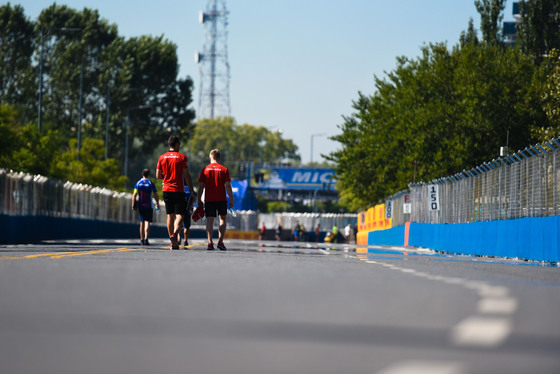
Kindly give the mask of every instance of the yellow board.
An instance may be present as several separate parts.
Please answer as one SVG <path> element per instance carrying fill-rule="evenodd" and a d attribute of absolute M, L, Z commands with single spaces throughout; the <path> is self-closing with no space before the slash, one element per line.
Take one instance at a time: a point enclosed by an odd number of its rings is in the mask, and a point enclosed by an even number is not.
<path fill-rule="evenodd" d="M 225 236 L 226 239 L 234 239 L 253 240 L 258 240 L 259 238 L 259 232 L 257 231 L 237 231 L 233 230 L 231 231 L 226 231 Z"/>
<path fill-rule="evenodd" d="M 357 232 L 359 233 L 356 235 L 357 244 L 360 245 L 367 245 L 369 231 L 365 231 L 361 232 Z"/>
<path fill-rule="evenodd" d="M 392 219 L 385 219 L 385 204 L 379 204 L 374 207 L 370 208 L 365 212 L 360 212 L 358 216 L 358 232 L 365 232 L 388 229 L 392 227 Z"/>

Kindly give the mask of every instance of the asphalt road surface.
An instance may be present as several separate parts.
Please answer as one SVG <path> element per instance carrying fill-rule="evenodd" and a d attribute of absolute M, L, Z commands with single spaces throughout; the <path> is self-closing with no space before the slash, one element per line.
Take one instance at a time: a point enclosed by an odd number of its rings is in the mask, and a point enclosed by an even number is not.
<path fill-rule="evenodd" d="M 135 241 L 82 241 L 0 246 L 0 373 L 149 373 L 238 374 L 265 373 L 463 374 L 472 373 L 560 373 L 560 270 L 557 266 L 511 260 L 445 255 L 427 251 L 388 247 L 369 247 L 369 252 L 351 245 L 297 245 L 287 242 L 226 241 L 229 251 L 207 251 L 203 242 L 192 243 L 188 250 L 169 251 L 167 241 L 155 239 L 150 247 L 140 247 Z"/>

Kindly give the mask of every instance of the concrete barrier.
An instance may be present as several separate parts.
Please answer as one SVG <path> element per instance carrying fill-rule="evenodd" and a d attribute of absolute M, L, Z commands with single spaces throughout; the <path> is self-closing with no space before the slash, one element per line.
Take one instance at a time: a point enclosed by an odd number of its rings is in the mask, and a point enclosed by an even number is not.
<path fill-rule="evenodd" d="M 406 225 L 399 226 L 385 230 L 374 231 L 368 232 L 368 245 L 397 245 L 427 248 L 439 251 L 458 254 L 516 258 L 526 260 L 550 262 L 560 262 L 560 215 L 551 217 L 541 217 L 453 224 L 435 224 L 410 222 Z"/>

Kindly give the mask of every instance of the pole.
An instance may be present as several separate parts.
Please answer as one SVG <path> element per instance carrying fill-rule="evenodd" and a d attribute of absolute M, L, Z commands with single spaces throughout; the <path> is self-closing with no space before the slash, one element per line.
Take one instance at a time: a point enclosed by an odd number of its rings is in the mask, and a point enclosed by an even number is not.
<path fill-rule="evenodd" d="M 78 161 L 80 160 L 81 142 L 81 137 L 82 119 L 83 97 L 83 84 L 84 66 L 85 64 L 83 58 L 82 60 L 80 76 L 80 84 L 79 103 L 79 107 L 78 128 L 78 153 L 77 157 Z"/>
<path fill-rule="evenodd" d="M 40 54 L 39 73 L 39 92 L 38 115 L 38 132 L 40 133 L 42 129 L 42 110 L 43 88 L 43 78 L 44 56 L 44 37 L 45 29 L 41 27 L 41 45 L 40 50 L 41 50 Z M 73 28 L 64 27 L 60 28 L 49 28 L 48 31 L 50 32 L 54 30 L 66 32 L 80 32 L 83 30 L 80 28 Z"/>
<path fill-rule="evenodd" d="M 125 162 L 124 169 L 125 175 L 128 179 L 128 152 L 129 144 L 128 146 L 129 140 L 129 133 L 130 121 L 129 116 L 129 112 L 127 109 L 127 114 L 126 127 L 125 146 Z"/>
<path fill-rule="evenodd" d="M 125 146 L 125 158 L 124 173 L 127 178 L 128 178 L 128 166 L 129 162 L 128 159 L 129 159 L 128 155 L 129 151 L 129 139 L 130 117 L 130 112 L 131 110 L 147 108 L 149 106 L 143 105 L 139 105 L 141 106 L 136 106 L 127 108 L 127 118 L 125 123 L 126 127 Z"/>
<path fill-rule="evenodd" d="M 313 169 L 313 140 L 315 136 L 324 136 L 327 134 L 323 133 L 319 133 L 321 134 L 312 134 L 311 136 L 310 153 L 310 160 L 311 166 Z"/>
<path fill-rule="evenodd" d="M 38 115 L 38 132 L 41 133 L 42 127 L 42 105 L 43 83 L 43 72 L 44 50 L 44 28 L 41 28 L 41 46 L 39 70 L 39 92 Z"/>
<path fill-rule="evenodd" d="M 108 85 L 107 90 L 106 111 L 106 124 L 105 145 L 105 160 L 109 159 L 108 158 L 108 153 L 109 133 L 110 112 L 110 88 Z"/>

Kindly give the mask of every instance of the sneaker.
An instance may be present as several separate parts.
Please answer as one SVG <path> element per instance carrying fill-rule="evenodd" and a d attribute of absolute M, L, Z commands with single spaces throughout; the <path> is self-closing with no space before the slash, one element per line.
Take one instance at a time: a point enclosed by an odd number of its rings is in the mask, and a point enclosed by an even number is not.
<path fill-rule="evenodd" d="M 211 251 L 215 250 L 214 249 L 213 243 L 208 243 L 207 250 Z"/>
<path fill-rule="evenodd" d="M 149 244 L 150 246 L 149 240 L 147 239 L 144 240 L 144 245 L 148 246 Z"/>
<path fill-rule="evenodd" d="M 226 251 L 227 249 L 224 244 L 223 242 L 219 242 L 217 245 L 218 249 L 222 251 Z"/>
<path fill-rule="evenodd" d="M 171 243 L 170 245 L 170 249 L 175 250 L 175 249 L 179 249 L 179 246 L 175 234 L 173 234 L 170 238 Z"/>
<path fill-rule="evenodd" d="M 189 244 L 187 240 L 186 239 L 184 245 L 186 248 Z"/>
<path fill-rule="evenodd" d="M 140 241 L 140 242 L 142 246 L 145 245 L 145 241 L 143 240 Z"/>

